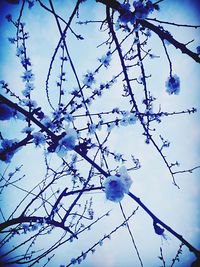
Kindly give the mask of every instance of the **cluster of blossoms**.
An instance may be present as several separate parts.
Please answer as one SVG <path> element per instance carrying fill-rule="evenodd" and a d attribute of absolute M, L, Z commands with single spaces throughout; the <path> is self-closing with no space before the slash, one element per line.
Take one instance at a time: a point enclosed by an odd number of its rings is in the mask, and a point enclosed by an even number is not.
<path fill-rule="evenodd" d="M 123 126 L 132 125 L 136 123 L 137 118 L 134 113 L 126 112 L 123 114 L 123 117 L 120 122 L 120 125 Z"/>
<path fill-rule="evenodd" d="M 177 94 L 175 95 L 179 94 L 180 90 L 180 79 L 176 74 L 174 75 L 169 77 L 167 81 L 166 82 L 166 92 L 171 95 L 172 94 Z"/>
<path fill-rule="evenodd" d="M 29 38 L 29 36 L 28 32 L 25 32 L 24 29 L 25 24 L 24 23 L 20 23 L 21 30 L 22 36 L 20 37 L 23 41 L 23 43 L 19 46 L 17 48 L 16 53 L 17 57 L 19 57 L 21 61 L 22 66 L 26 69 L 21 77 L 23 81 L 24 83 L 25 81 L 25 87 L 22 91 L 22 93 L 25 97 L 29 97 L 31 92 L 34 88 L 34 87 L 33 83 L 31 83 L 34 79 L 34 74 L 33 74 L 31 69 L 28 69 L 31 67 L 31 63 L 30 59 L 27 55 L 26 53 L 25 40 Z M 17 40 L 16 40 L 13 38 L 9 38 L 9 41 L 14 44 Z M 28 1 L 29 5 L 31 6 L 33 3 L 33 1 Z"/>
<path fill-rule="evenodd" d="M 128 25 L 126 24 L 130 22 L 133 25 L 136 21 L 138 19 L 146 19 L 150 13 L 154 11 L 155 8 L 153 4 L 150 0 L 146 1 L 135 1 L 133 2 L 133 6 L 134 10 L 132 12 L 131 7 L 131 6 L 129 3 L 121 4 L 121 8 L 123 9 L 124 13 L 121 15 L 119 17 L 116 26 L 118 30 L 120 27 L 120 23 L 124 24 L 122 25 Z"/>
<path fill-rule="evenodd" d="M 128 193 L 131 185 L 132 184 L 132 180 L 124 166 L 121 166 L 119 170 L 119 175 L 115 175 L 109 176 L 105 179 L 103 186 L 105 187 L 106 198 L 114 202 L 120 202 L 123 198 L 125 193 Z"/>
<path fill-rule="evenodd" d="M 77 133 L 74 129 L 70 128 L 68 128 L 65 132 L 63 137 L 59 140 L 58 145 L 56 148 L 55 152 L 56 152 L 58 156 L 62 158 L 63 157 L 69 152 L 67 151 L 73 150 L 73 149 L 75 146 L 77 138 L 78 138 Z"/>

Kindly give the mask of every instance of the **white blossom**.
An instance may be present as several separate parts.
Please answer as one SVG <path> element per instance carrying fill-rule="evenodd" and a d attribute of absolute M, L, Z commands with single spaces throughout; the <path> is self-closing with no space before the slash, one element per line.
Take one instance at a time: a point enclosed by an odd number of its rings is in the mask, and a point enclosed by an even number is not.
<path fill-rule="evenodd" d="M 109 51 L 105 54 L 107 55 L 102 56 L 99 60 L 106 68 L 110 65 L 111 57 L 111 52 Z"/>
<path fill-rule="evenodd" d="M 128 118 L 128 123 L 131 125 L 135 124 L 137 119 L 138 118 L 134 115 L 136 114 L 131 113 L 131 114 Z"/>
<path fill-rule="evenodd" d="M 120 202 L 123 198 L 125 193 L 128 194 L 130 187 L 132 183 L 132 179 L 131 178 L 128 174 L 127 170 L 126 170 L 125 166 L 121 166 L 119 170 L 119 175 L 113 175 L 106 178 L 103 184 L 103 185 L 105 188 L 106 198 L 114 202 Z"/>
<path fill-rule="evenodd" d="M 34 129 L 33 127 L 27 127 L 29 126 L 25 127 L 21 130 L 22 133 L 26 133 L 27 134 L 31 133 Z"/>
<path fill-rule="evenodd" d="M 32 70 L 27 70 L 25 71 L 23 76 L 21 76 L 24 82 L 29 82 L 34 80 L 34 73 L 33 75 Z"/>
<path fill-rule="evenodd" d="M 90 134 L 95 134 L 96 132 L 96 125 L 94 124 L 90 124 L 89 123 L 88 128 Z"/>
<path fill-rule="evenodd" d="M 40 132 L 36 132 L 32 134 L 33 138 L 33 142 L 34 142 L 36 146 L 39 146 L 45 143 L 45 139 L 46 141 L 44 134 Z"/>
<path fill-rule="evenodd" d="M 91 87 L 92 84 L 96 82 L 95 81 L 93 73 L 88 71 L 84 76 L 83 82 L 87 87 Z"/>
<path fill-rule="evenodd" d="M 65 133 L 64 137 L 63 137 L 59 140 L 58 145 L 56 149 L 56 154 L 57 152 L 58 156 L 62 158 L 63 157 L 67 154 L 68 151 L 73 150 L 73 149 L 75 146 L 77 138 L 77 133 L 74 129 L 68 128 Z"/>
<path fill-rule="evenodd" d="M 167 93 L 171 95 L 172 94 L 177 94 L 175 95 L 179 94 L 180 90 L 180 79 L 176 74 L 174 75 L 169 77 L 167 81 L 166 82 L 166 89 Z"/>
<path fill-rule="evenodd" d="M 129 117 L 125 116 L 120 120 L 120 125 L 123 126 L 127 126 L 129 123 L 128 118 Z"/>
<path fill-rule="evenodd" d="M 119 176 L 108 176 L 105 180 L 103 184 L 103 185 L 105 188 L 106 198 L 114 202 L 119 202 L 123 199 L 125 190 L 125 187 L 123 182 Z"/>
<path fill-rule="evenodd" d="M 132 185 L 132 180 L 130 176 L 128 174 L 127 170 L 125 166 L 121 166 L 119 169 L 120 176 L 124 183 L 125 187 L 125 193 L 128 193 L 131 185 Z"/>

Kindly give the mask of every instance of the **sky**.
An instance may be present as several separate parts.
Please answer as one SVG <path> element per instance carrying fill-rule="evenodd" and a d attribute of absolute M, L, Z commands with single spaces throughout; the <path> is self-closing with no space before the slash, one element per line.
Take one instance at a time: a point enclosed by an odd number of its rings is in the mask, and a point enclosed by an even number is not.
<path fill-rule="evenodd" d="M 111 151 L 122 153 L 127 160 L 126 165 L 128 169 L 131 165 L 131 154 L 140 160 L 141 168 L 129 173 L 134 181 L 130 191 L 140 198 L 158 217 L 175 230 L 196 247 L 200 249 L 199 193 L 199 169 L 189 173 L 178 174 L 175 179 L 181 189 L 175 187 L 167 169 L 153 146 L 145 144 L 141 127 L 137 121 L 136 125 L 124 127 L 115 128 L 107 144 Z M 145 64 L 145 71 L 153 76 L 148 81 L 148 85 L 153 95 L 157 99 L 153 108 L 157 112 L 161 106 L 163 111 L 169 112 L 186 110 L 193 107 L 199 108 L 199 78 L 200 72 L 198 64 L 188 57 L 169 45 L 168 50 L 172 59 L 173 73 L 179 75 L 181 82 L 181 90 L 179 95 L 168 95 L 165 90 L 165 82 L 169 74 L 169 66 L 161 43 L 158 38 L 153 35 L 149 42 L 148 47 L 152 48 L 152 53 L 158 56 L 154 60 L 148 59 Z M 45 82 L 50 61 L 58 41 L 59 35 L 54 18 L 36 4 L 30 11 L 26 6 L 23 15 L 23 20 L 30 35 L 27 44 L 27 50 L 33 64 L 32 68 L 35 75 L 33 97 L 46 114 L 51 114 L 52 111 L 48 104 L 45 89 Z M 199 165 L 200 116 L 198 112 L 191 115 L 185 114 L 162 118 L 162 123 L 153 125 L 156 129 L 155 138 L 159 143 L 159 134 L 170 141 L 170 147 L 165 150 L 166 157 L 172 162 L 179 161 L 181 170 L 189 169 Z M 78 241 L 68 242 L 56 251 L 56 255 L 52 258 L 50 266 L 67 265 L 71 259 L 77 257 L 123 222 L 123 218 L 119 205 L 105 199 L 105 193 L 88 193 L 81 200 L 83 207 L 86 200 L 92 198 L 96 218 L 111 210 L 110 216 L 106 216 L 92 227 L 92 229 L 81 234 Z M 161 246 L 167 266 L 170 266 L 180 244 L 171 234 L 166 232 L 166 239 L 155 234 L 151 218 L 140 208 L 128 223 L 144 264 L 148 267 L 161 266 L 161 262 L 158 258 Z M 67 38 L 68 47 L 80 80 L 87 71 L 94 70 L 99 64 L 98 59 L 107 52 L 108 48 L 104 45 L 98 47 L 107 37 L 106 32 L 99 29 L 99 24 L 80 25 L 73 23 L 73 30 L 83 36 L 85 40 L 77 41 L 73 34 L 69 34 Z M 80 264 L 84 267 L 107 267 L 140 266 L 134 247 L 126 227 L 122 227 L 111 236 L 111 240 L 106 239 L 102 246 L 97 246 L 94 254 L 89 253 L 85 261 Z M 24 85 L 21 79 L 23 70 L 16 55 L 16 48 L 8 42 L 8 37 L 12 37 L 15 33 L 15 29 L 4 18 L 7 13 L 11 13 L 13 17 L 18 18 L 20 5 L 9 4 L 5 1 L 1 1 L 0 8 L 0 38 L 1 42 L 0 55 L 1 62 L 0 69 L 0 80 L 5 80 L 16 94 L 20 95 Z M 43 150 L 30 145 L 16 154 L 12 162 L 8 165 L 1 163 L 2 172 L 10 173 L 16 166 L 23 164 L 21 174 L 27 175 L 16 184 L 27 191 L 40 181 L 46 172 Z M 161 10 L 156 13 L 156 18 L 165 21 L 195 25 L 200 23 L 199 11 L 200 7 L 198 1 L 179 1 L 165 0 L 160 4 Z M 121 97 L 122 91 L 122 83 L 120 79 L 112 88 L 90 106 L 91 113 L 111 110 L 115 107 L 125 108 L 128 104 L 127 99 Z M 191 28 L 174 27 L 164 25 L 178 40 L 184 43 L 194 40 L 188 47 L 194 51 L 200 42 L 198 30 Z M 12 212 L 17 202 L 24 196 L 23 192 L 14 187 L 8 187 L 1 195 L 1 208 L 6 218 Z M 105 18 L 103 6 L 94 1 L 88 0 L 79 11 L 79 18 L 75 21 L 94 20 L 101 20 Z M 12 119 L 8 122 L 1 122 L 1 133 L 8 138 L 23 138 L 21 131 L 25 122 Z M 96 84 L 110 80 L 113 76 L 120 72 L 120 65 L 117 57 L 113 56 L 110 67 L 102 70 L 96 76 Z M 59 56 L 55 61 L 49 83 L 49 97 L 55 107 L 58 100 L 56 88 L 60 65 Z M 67 18 L 73 7 L 70 1 L 59 0 L 54 3 L 58 14 Z M 67 65 L 66 102 L 70 99 L 70 91 L 76 87 L 76 83 L 69 65 Z M 185 267 L 190 265 L 195 257 L 183 246 L 183 253 L 180 257 L 180 262 L 174 265 L 178 267 Z M 137 208 L 137 204 L 126 195 L 121 203 L 127 217 Z M 45 240 L 41 238 L 37 245 L 39 249 L 56 240 L 63 233 L 57 230 L 47 236 Z M 87 175 L 89 166 L 82 161 L 78 165 L 82 174 Z M 87 124 L 87 119 L 81 118 L 76 119 L 75 124 L 80 128 Z M 61 162 L 56 155 L 52 155 L 51 162 L 55 169 Z M 61 189 L 69 182 L 64 178 L 54 186 Z M 141 101 L 140 87 L 136 85 L 136 98 Z M 98 133 L 101 140 L 106 136 L 106 127 Z M 109 164 L 113 168 L 117 165 L 110 160 Z M 93 138 L 85 132 L 85 136 Z M 65 160 L 70 160 L 69 154 Z M 150 17 L 154 19 L 154 12 Z M 14 239 L 12 245 L 17 244 Z"/>

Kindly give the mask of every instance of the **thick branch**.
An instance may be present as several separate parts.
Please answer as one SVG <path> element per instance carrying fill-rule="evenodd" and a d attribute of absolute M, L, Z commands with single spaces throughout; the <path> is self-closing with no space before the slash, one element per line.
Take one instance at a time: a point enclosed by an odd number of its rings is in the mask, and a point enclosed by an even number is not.
<path fill-rule="evenodd" d="M 64 224 L 57 221 L 48 219 L 49 218 L 45 218 L 38 216 L 31 216 L 27 217 L 23 216 L 19 216 L 21 217 L 10 219 L 12 220 L 5 221 L 5 222 L 0 224 L 0 232 L 7 228 L 7 227 L 17 225 L 15 224 L 30 223 L 42 223 L 40 224 L 46 223 L 46 224 L 61 228 L 64 230 L 69 232 L 70 233 L 75 237 L 76 235 L 68 228 L 70 227 L 66 227 Z"/>
<path fill-rule="evenodd" d="M 139 204 L 146 213 L 152 218 L 154 222 L 158 223 L 162 226 L 173 235 L 188 247 L 190 251 L 194 253 L 197 257 L 198 258 L 200 258 L 200 252 L 189 243 L 180 235 L 163 222 L 159 219 L 142 203 L 140 199 L 133 194 L 134 193 L 129 192 L 128 195 Z M 49 136 L 51 136 L 53 140 L 57 140 L 58 136 L 57 136 L 48 129 L 42 125 L 33 115 L 30 116 L 30 113 L 26 111 L 25 110 L 6 98 L 4 96 L 0 95 L 0 100 L 5 103 L 9 106 L 16 109 L 18 111 L 25 115 L 29 116 L 31 120 L 39 126 L 41 124 L 43 131 L 48 131 Z M 37 222 L 38 218 L 43 218 L 41 217 L 34 216 L 30 217 L 26 217 L 22 216 L 21 217 L 10 220 L 1 224 L 0 225 L 0 231 L 6 228 L 6 227 L 20 223 L 27 222 Z M 102 174 L 106 177 L 110 175 L 105 171 L 97 164 L 85 154 L 79 150 L 78 146 L 77 145 L 74 149 L 74 151 L 75 151 Z M 65 230 L 68 231 L 74 235 L 68 227 L 66 228 L 63 223 L 60 223 L 56 221 L 52 220 L 51 220 L 46 221 L 46 222 L 55 226 L 60 227 Z"/>
<path fill-rule="evenodd" d="M 188 49 L 185 44 L 179 42 L 175 39 L 174 39 L 172 35 L 166 31 L 162 30 L 157 26 L 151 23 L 146 20 L 137 20 L 140 24 L 142 26 L 151 30 L 158 35 L 161 40 L 165 40 L 164 39 L 171 43 L 172 45 L 178 49 L 180 49 L 182 53 L 186 54 L 192 58 L 198 63 L 200 63 L 200 58 L 197 53 L 195 53 Z M 125 9 L 121 7 L 121 5 L 118 1 L 114 0 L 96 0 L 96 2 L 99 2 L 110 7 L 111 8 L 118 11 L 122 16 L 126 11 Z M 134 16 L 134 12 L 132 12 L 133 17 Z"/>

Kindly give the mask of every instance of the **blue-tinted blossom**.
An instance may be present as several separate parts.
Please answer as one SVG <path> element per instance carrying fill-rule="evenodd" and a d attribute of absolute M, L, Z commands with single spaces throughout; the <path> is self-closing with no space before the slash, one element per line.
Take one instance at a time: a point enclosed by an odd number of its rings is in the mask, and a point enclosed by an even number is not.
<path fill-rule="evenodd" d="M 66 113 L 64 116 L 65 121 L 69 122 L 73 122 L 75 118 L 73 116 L 71 113 Z"/>
<path fill-rule="evenodd" d="M 32 127 L 28 127 L 28 126 L 24 128 L 20 131 L 23 133 L 29 134 L 35 129 Z"/>
<path fill-rule="evenodd" d="M 120 120 L 120 125 L 123 126 L 127 126 L 129 123 L 128 118 L 129 117 L 125 116 Z"/>
<path fill-rule="evenodd" d="M 143 19 L 147 18 L 148 14 L 149 15 L 152 11 L 153 13 L 154 7 L 151 1 L 147 1 L 146 4 L 139 1 L 135 1 L 134 0 L 133 5 L 135 9 L 135 15 L 137 19 Z"/>
<path fill-rule="evenodd" d="M 14 44 L 16 40 L 14 39 L 16 38 L 13 38 L 9 37 L 8 39 L 11 44 Z"/>
<path fill-rule="evenodd" d="M 121 178 L 125 186 L 125 193 L 128 193 L 130 188 L 132 184 L 132 180 L 130 176 L 129 176 L 126 168 L 124 167 L 126 166 L 121 166 L 119 169 L 120 178 Z"/>
<path fill-rule="evenodd" d="M 122 180 L 121 180 L 119 176 L 110 176 L 108 177 L 107 177 L 103 185 L 104 185 L 105 189 L 106 197 L 107 199 L 115 202 L 119 202 L 123 199 L 124 195 L 124 184 Z"/>
<path fill-rule="evenodd" d="M 94 74 L 93 73 L 88 71 L 84 76 L 83 82 L 87 87 L 91 87 L 92 84 L 95 83 Z"/>
<path fill-rule="evenodd" d="M 69 152 L 67 151 L 73 150 L 73 149 L 75 146 L 77 138 L 77 133 L 74 129 L 68 128 L 65 133 L 66 133 L 64 137 L 63 137 L 59 140 L 58 145 L 56 149 L 56 154 L 57 152 L 58 156 L 62 158 L 63 157 Z"/>
<path fill-rule="evenodd" d="M 47 116 L 45 116 L 41 121 L 42 124 L 46 127 L 52 130 L 56 127 L 55 126 L 52 122 L 50 118 Z"/>
<path fill-rule="evenodd" d="M 117 152 L 114 156 L 115 161 L 120 162 L 122 159 L 122 154 L 118 153 Z"/>
<path fill-rule="evenodd" d="M 129 22 L 132 24 L 136 23 L 135 22 L 135 18 L 132 13 L 130 9 L 130 4 L 126 3 L 127 4 L 121 4 L 121 6 L 124 10 L 125 11 L 124 14 L 119 17 L 119 22 L 124 23 L 122 24 L 127 24 Z"/>
<path fill-rule="evenodd" d="M 174 75 L 169 77 L 167 81 L 166 82 L 166 92 L 171 95 L 172 94 L 177 94 L 175 95 L 179 94 L 180 88 L 180 79 L 176 74 Z"/>
<path fill-rule="evenodd" d="M 25 89 L 23 91 L 22 89 L 22 94 L 26 97 L 28 97 L 33 89 L 34 89 L 34 84 L 32 83 L 27 82 L 25 85 Z"/>
<path fill-rule="evenodd" d="M 114 202 L 119 202 L 123 199 L 124 195 L 124 194 L 129 192 L 129 189 L 132 183 L 132 181 L 130 177 L 127 172 L 126 168 L 123 165 L 119 170 L 119 175 L 116 175 L 108 176 L 105 180 L 103 184 L 103 185 L 105 188 L 106 198 Z"/>
<path fill-rule="evenodd" d="M 90 134 L 95 134 L 96 130 L 96 125 L 94 124 L 90 124 L 89 123 L 88 128 Z"/>
<path fill-rule="evenodd" d="M 136 118 L 135 114 L 131 113 L 129 117 L 128 115 L 128 123 L 131 125 L 135 124 L 137 120 L 137 116 Z"/>
<path fill-rule="evenodd" d="M 33 142 L 34 142 L 36 146 L 39 146 L 44 144 L 46 139 L 43 133 L 40 132 L 36 132 L 32 134 L 33 138 Z"/>
<path fill-rule="evenodd" d="M 22 45 L 20 46 L 16 49 L 16 55 L 19 57 L 23 55 L 24 53 L 24 46 Z"/>
<path fill-rule="evenodd" d="M 25 71 L 23 76 L 21 76 L 23 80 L 23 82 L 29 82 L 34 80 L 34 73 L 33 75 L 32 70 L 27 70 Z"/>
<path fill-rule="evenodd" d="M 33 100 L 27 99 L 23 99 L 20 101 L 20 105 L 25 106 L 31 107 L 32 108 L 36 108 L 37 106 L 37 102 Z"/>
<path fill-rule="evenodd" d="M 0 120 L 8 120 L 15 116 L 16 112 L 16 111 L 7 105 L 3 103 L 1 103 L 0 106 Z"/>
<path fill-rule="evenodd" d="M 116 125 L 113 121 L 112 123 L 107 124 L 107 131 L 109 134 Z"/>
<path fill-rule="evenodd" d="M 27 66 L 31 66 L 31 63 L 30 58 L 26 58 L 23 56 L 21 56 L 21 63 L 26 69 Z"/>
<path fill-rule="evenodd" d="M 76 264 L 76 259 L 74 258 L 71 259 L 71 264 L 74 264 L 72 265 Z"/>
<path fill-rule="evenodd" d="M 110 65 L 111 57 L 111 52 L 109 51 L 105 54 L 107 55 L 102 56 L 99 60 L 105 67 L 108 67 Z"/>

